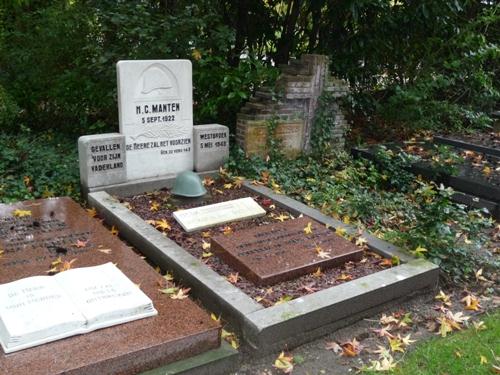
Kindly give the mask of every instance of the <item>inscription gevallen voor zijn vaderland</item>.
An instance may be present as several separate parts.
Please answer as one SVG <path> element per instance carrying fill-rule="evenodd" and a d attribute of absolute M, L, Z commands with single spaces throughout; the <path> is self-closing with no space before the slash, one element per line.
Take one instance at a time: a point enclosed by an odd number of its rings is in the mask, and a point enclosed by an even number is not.
<path fill-rule="evenodd" d="M 126 167 L 125 136 L 117 133 L 90 135 L 80 137 L 78 141 L 79 162 L 80 170 L 80 178 L 82 186 L 86 188 L 100 186 L 116 184 L 124 182 L 127 180 Z"/>
<path fill-rule="evenodd" d="M 267 285 L 294 278 L 315 271 L 319 267 L 324 269 L 343 264 L 348 261 L 362 259 L 362 250 L 353 244 L 319 223 L 306 217 L 265 225 L 227 235 L 221 235 L 211 238 L 211 250 L 241 274 L 258 285 Z"/>

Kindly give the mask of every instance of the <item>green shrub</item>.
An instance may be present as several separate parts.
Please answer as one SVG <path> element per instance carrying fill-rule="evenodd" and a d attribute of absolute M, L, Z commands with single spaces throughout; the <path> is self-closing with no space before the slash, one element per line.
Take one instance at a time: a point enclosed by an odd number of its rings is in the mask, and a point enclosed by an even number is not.
<path fill-rule="evenodd" d="M 0 85 L 0 129 L 6 129 L 14 124 L 17 117 L 19 113 L 19 108 L 17 105 L 3 87 Z"/>
<path fill-rule="evenodd" d="M 466 210 L 465 206 L 456 204 L 451 201 L 452 190 L 422 181 L 404 169 L 406 163 L 403 159 L 388 157 L 378 166 L 366 160 L 353 160 L 347 153 L 334 153 L 325 148 L 320 153 L 303 156 L 295 160 L 276 158 L 265 161 L 258 158 L 246 158 L 241 150 L 234 149 L 227 167 L 234 174 L 244 175 L 250 179 L 259 179 L 264 171 L 269 177 L 269 186 L 282 191 L 333 217 L 356 224 L 410 252 L 414 252 L 418 248 L 427 250 L 423 254 L 441 267 L 445 274 L 456 281 L 469 278 L 479 268 L 482 261 L 476 257 L 476 251 L 486 240 L 483 230 L 492 225 L 492 221 L 486 218 L 477 210 Z"/>
<path fill-rule="evenodd" d="M 118 121 L 115 65 L 117 61 L 127 59 L 191 59 L 193 63 L 193 93 L 195 121 L 228 123 L 234 122 L 237 110 L 253 89 L 264 81 L 275 77 L 275 69 L 269 68 L 259 59 L 248 57 L 232 67 L 225 57 L 234 40 L 234 31 L 223 23 L 220 15 L 209 2 L 178 2 L 175 13 L 152 1 L 92 1 L 63 1 L 20 5 L 5 13 L 0 12 L 0 20 L 5 26 L 1 28 L 0 61 L 0 81 L 22 110 L 20 121 L 34 130 L 56 129 L 75 134 L 116 130 Z M 17 124 L 11 124 L 10 129 L 17 129 Z"/>
<path fill-rule="evenodd" d="M 75 140 L 52 132 L 38 133 L 32 133 L 24 128 L 16 135 L 0 133 L 0 202 L 8 202 L 56 196 L 70 196 L 78 200 L 80 199 L 79 190 L 79 177 L 77 149 Z"/>

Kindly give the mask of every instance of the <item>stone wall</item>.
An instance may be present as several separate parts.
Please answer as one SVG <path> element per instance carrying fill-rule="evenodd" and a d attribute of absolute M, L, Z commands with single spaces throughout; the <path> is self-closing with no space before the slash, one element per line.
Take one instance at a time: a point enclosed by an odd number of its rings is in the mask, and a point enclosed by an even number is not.
<path fill-rule="evenodd" d="M 241 110 L 237 117 L 237 141 L 247 155 L 259 155 L 264 157 L 267 152 L 266 147 L 268 132 L 268 125 L 270 121 L 277 121 L 275 136 L 282 141 L 284 154 L 290 157 L 294 157 L 302 151 L 310 151 L 310 138 L 314 116 L 318 103 L 318 99 L 324 91 L 330 91 L 335 98 L 339 98 L 347 94 L 348 89 L 345 83 L 330 76 L 328 68 L 328 57 L 323 55 L 303 55 L 300 60 L 294 59 L 290 61 L 288 65 L 281 66 L 282 73 L 273 88 L 267 87 L 260 88 Z M 343 147 L 344 141 L 344 134 L 347 127 L 347 122 L 339 107 L 338 103 L 334 103 L 332 108 L 336 111 L 335 126 L 332 132 L 332 143 L 337 147 Z"/>

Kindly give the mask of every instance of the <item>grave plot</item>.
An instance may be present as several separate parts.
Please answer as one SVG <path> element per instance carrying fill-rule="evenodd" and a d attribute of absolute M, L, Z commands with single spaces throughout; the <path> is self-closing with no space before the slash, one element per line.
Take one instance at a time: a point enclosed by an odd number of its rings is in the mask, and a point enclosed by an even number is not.
<path fill-rule="evenodd" d="M 437 285 L 438 267 L 422 259 L 414 259 L 393 246 L 366 233 L 358 233 L 355 229 L 285 196 L 275 193 L 265 187 L 239 181 L 240 188 L 225 188 L 218 185 L 209 186 L 211 198 L 201 198 L 187 203 L 174 199 L 167 190 L 134 196 L 126 193 L 127 187 L 123 186 L 89 194 L 89 204 L 97 209 L 107 222 L 120 230 L 120 234 L 152 261 L 165 269 L 172 270 L 176 276 L 192 287 L 192 291 L 210 310 L 235 324 L 243 335 L 244 340 L 254 348 L 263 350 L 302 343 L 382 309 L 390 302 Z M 173 213 L 181 207 L 186 210 L 245 197 L 253 198 L 266 211 L 265 215 L 246 220 L 226 222 L 211 227 L 187 233 L 173 217 Z M 340 256 L 349 256 L 341 261 L 342 266 L 329 268 L 324 262 L 338 255 L 323 237 L 331 235 L 343 243 Z M 147 184 L 129 183 L 129 192 L 144 191 Z M 295 252 L 295 245 L 304 245 L 301 251 L 309 255 L 301 260 Z M 368 245 L 365 250 L 341 237 L 358 239 L 358 245 Z M 124 197 L 121 202 L 110 195 L 118 192 Z M 267 255 L 242 259 L 258 253 Z M 172 179 L 165 186 L 172 186 Z M 266 235 L 269 241 L 261 241 Z M 294 262 L 302 263 L 299 268 Z"/>
<path fill-rule="evenodd" d="M 268 307 L 281 302 L 297 298 L 391 267 L 391 260 L 364 249 L 364 241 L 357 239 L 360 247 L 345 239 L 326 226 L 308 217 L 295 218 L 288 210 L 278 207 L 269 199 L 234 186 L 227 190 L 221 181 L 208 187 L 209 197 L 201 200 L 178 200 L 167 190 L 122 199 L 122 203 L 148 223 L 241 290 L 262 305 Z M 200 225 L 201 221 L 213 221 L 215 216 L 224 223 L 188 233 L 181 223 Z M 229 206 L 235 201 L 240 221 L 235 221 Z M 254 202 L 243 210 L 237 202 L 243 199 Z M 233 222 L 225 222 L 225 213 L 233 218 Z M 184 219 L 179 223 L 175 218 L 176 214 Z"/>
<path fill-rule="evenodd" d="M 391 157 L 403 152 L 416 158 L 407 168 L 417 175 L 421 175 L 426 178 L 453 188 L 457 191 L 453 197 L 454 201 L 476 208 L 487 208 L 494 218 L 500 218 L 500 158 L 495 154 L 498 150 L 491 148 L 474 145 L 464 142 L 451 140 L 437 137 L 432 143 L 431 139 L 421 140 L 411 140 L 403 144 L 386 144 L 382 150 L 379 145 L 362 148 L 352 148 L 352 155 L 367 158 L 371 160 L 377 160 L 376 153 L 381 152 L 389 153 Z"/>
<path fill-rule="evenodd" d="M 56 374 L 69 373 L 73 374 L 108 373 L 135 374 L 161 367 L 168 369 L 175 365 L 190 369 L 196 361 L 199 367 L 210 366 L 216 372 L 223 373 L 234 364 L 236 352 L 220 344 L 220 326 L 201 308 L 188 298 L 173 299 L 160 292 L 162 278 L 156 271 L 96 219 L 91 217 L 76 203 L 68 198 L 58 198 L 17 203 L 12 205 L 0 205 L 0 284 L 8 283 L 31 276 L 59 274 L 67 270 L 99 265 L 111 262 L 151 299 L 158 315 L 51 342 L 9 354 L 0 353 L 0 367 L 5 374 Z M 43 303 L 29 298 L 24 303 Z"/>

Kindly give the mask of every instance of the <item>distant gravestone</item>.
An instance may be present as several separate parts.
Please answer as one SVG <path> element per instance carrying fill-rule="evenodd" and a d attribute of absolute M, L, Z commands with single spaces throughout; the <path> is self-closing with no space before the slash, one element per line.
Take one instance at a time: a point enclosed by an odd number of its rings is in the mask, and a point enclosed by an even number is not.
<path fill-rule="evenodd" d="M 89 135 L 80 137 L 78 141 L 78 147 L 81 184 L 86 187 L 92 187 L 116 184 L 127 181 L 126 164 L 125 139 L 123 135 L 116 133 L 110 133 L 108 134 Z"/>
<path fill-rule="evenodd" d="M 207 125 L 198 125 L 194 126 L 194 167 L 197 172 L 215 170 L 222 166 L 229 156 L 229 128 L 225 126 L 217 124 L 209 124 Z"/>
<path fill-rule="evenodd" d="M 137 61 L 118 61 L 117 66 L 119 114 L 120 133 L 126 136 L 127 166 L 127 179 L 132 180 L 155 177 L 193 169 L 193 149 L 192 80 L 192 68 L 190 60 L 139 60 Z"/>
<path fill-rule="evenodd" d="M 36 275 L 46 275 L 55 267 L 66 265 L 74 268 L 94 266 L 112 262 L 150 298 L 158 312 L 157 316 L 95 331 L 87 334 L 75 336 L 6 355 L 0 350 L 0 373 L 12 375 L 35 374 L 136 374 L 219 347 L 220 343 L 220 328 L 201 307 L 189 299 L 175 300 L 158 292 L 159 274 L 116 236 L 112 235 L 97 219 L 89 217 L 84 209 L 69 198 L 58 198 L 16 203 L 12 205 L 0 204 L 0 248 L 3 252 L 0 257 L 0 285 Z"/>
<path fill-rule="evenodd" d="M 349 261 L 362 259 L 362 250 L 323 225 L 307 217 L 304 217 L 279 223 L 264 225 L 254 228 L 237 232 L 233 234 L 216 236 L 211 239 L 211 250 L 241 274 L 258 285 L 267 285 L 291 279 L 305 274 L 314 272 L 317 268 L 326 269 Z M 305 229 L 311 222 L 310 233 L 306 233 Z"/>
<path fill-rule="evenodd" d="M 208 205 L 174 212 L 173 216 L 186 232 L 191 232 L 203 229 L 233 221 L 249 219 L 265 215 L 266 211 L 256 202 L 249 197 L 234 200 Z"/>

